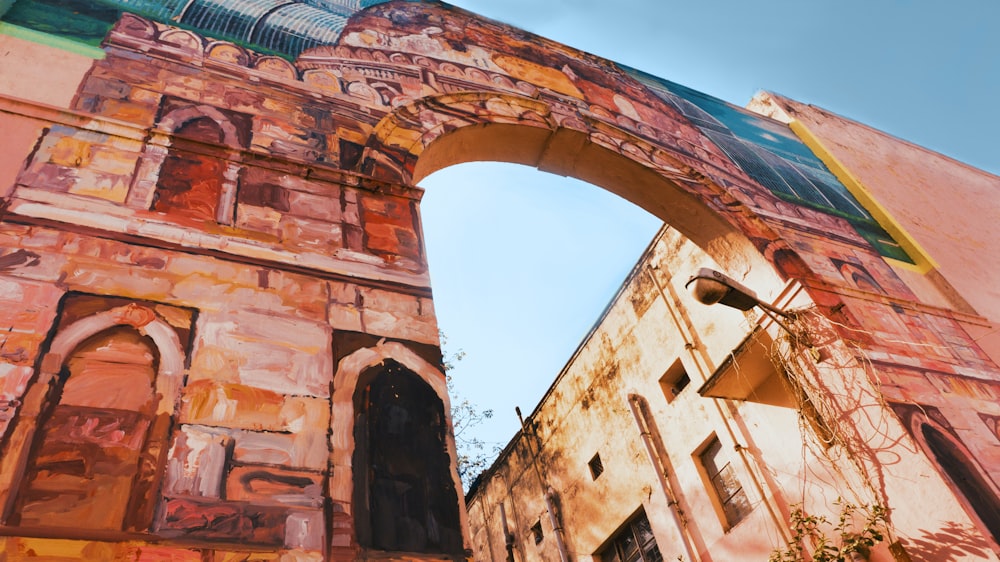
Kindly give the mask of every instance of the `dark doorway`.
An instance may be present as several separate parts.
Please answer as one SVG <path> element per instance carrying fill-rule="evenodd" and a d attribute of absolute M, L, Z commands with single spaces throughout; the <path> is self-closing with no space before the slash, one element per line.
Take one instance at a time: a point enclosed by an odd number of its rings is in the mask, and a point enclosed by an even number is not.
<path fill-rule="evenodd" d="M 355 394 L 355 450 L 353 459 L 355 490 L 354 499 L 358 540 L 361 546 L 389 551 L 462 554 L 463 547 L 456 489 L 445 444 L 446 429 L 443 403 L 430 386 L 409 370 L 392 360 L 365 372 L 360 381 L 370 381 Z"/>

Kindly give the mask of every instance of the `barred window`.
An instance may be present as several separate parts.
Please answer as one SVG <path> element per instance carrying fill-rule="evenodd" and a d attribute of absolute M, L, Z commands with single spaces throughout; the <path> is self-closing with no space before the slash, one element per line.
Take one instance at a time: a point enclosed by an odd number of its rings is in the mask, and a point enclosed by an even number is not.
<path fill-rule="evenodd" d="M 701 463 L 705 470 L 716 497 L 721 505 L 728 527 L 733 527 L 745 518 L 750 512 L 752 508 L 732 465 L 722 454 L 722 447 L 720 442 L 717 438 L 713 438 L 706 448 L 699 455 Z"/>
<path fill-rule="evenodd" d="M 609 540 L 606 547 L 599 554 L 601 562 L 661 562 L 663 558 L 658 548 L 648 520 L 644 512 L 641 510 Z"/>

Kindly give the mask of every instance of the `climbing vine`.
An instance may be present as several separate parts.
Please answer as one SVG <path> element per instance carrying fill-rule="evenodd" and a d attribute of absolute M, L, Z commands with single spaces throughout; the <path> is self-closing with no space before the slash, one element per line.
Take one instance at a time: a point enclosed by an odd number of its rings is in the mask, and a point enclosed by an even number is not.
<path fill-rule="evenodd" d="M 839 338 L 830 321 L 812 309 L 798 310 L 785 337 L 776 341 L 772 351 L 772 360 L 781 372 L 798 410 L 803 436 L 803 446 L 829 461 L 829 467 L 841 475 L 841 484 L 848 488 L 842 492 L 857 499 L 853 503 L 839 498 L 834 504 L 840 510 L 835 522 L 826 516 L 814 514 L 801 503 L 790 514 L 789 525 L 792 535 L 786 545 L 772 552 L 769 562 L 853 562 L 867 560 L 870 549 L 892 534 L 889 510 L 879 484 L 883 477 L 870 440 L 871 435 L 886 434 L 884 413 L 889 408 L 883 401 L 877 379 L 871 377 L 870 363 L 863 347 L 847 339 Z M 868 433 L 844 419 L 865 409 Z M 847 353 L 838 353 L 832 343 L 839 340 L 847 345 Z M 856 470 L 855 474 L 843 470 L 844 460 Z M 803 480 L 803 498 L 806 485 Z"/>

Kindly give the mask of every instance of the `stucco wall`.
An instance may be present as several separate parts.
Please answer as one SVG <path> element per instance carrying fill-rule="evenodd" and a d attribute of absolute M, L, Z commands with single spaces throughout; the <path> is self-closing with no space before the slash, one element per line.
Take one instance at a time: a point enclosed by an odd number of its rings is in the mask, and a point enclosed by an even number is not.
<path fill-rule="evenodd" d="M 693 301 L 682 284 L 699 267 L 712 265 L 706 256 L 669 228 L 659 234 L 601 320 L 567 364 L 528 421 L 535 433 L 516 436 L 470 497 L 469 510 L 476 560 L 505 560 L 500 506 L 503 502 L 518 560 L 558 560 L 554 534 L 543 500 L 547 486 L 556 489 L 566 545 L 572 559 L 584 559 L 606 547 L 606 541 L 640 509 L 645 511 L 665 560 L 688 555 L 666 497 L 630 407 L 629 395 L 643 397 L 667 452 L 669 480 L 692 531 L 691 548 L 719 560 L 766 558 L 777 531 L 734 446 L 734 442 L 713 401 L 696 394 L 711 365 L 718 365 L 749 329 L 748 320 L 736 311 L 719 307 L 708 308 Z M 729 531 L 708 490 L 695 455 L 714 434 L 723 444 L 724 455 L 732 463 L 756 507 L 747 519 Z M 799 442 L 794 410 L 762 406 L 764 419 L 778 432 L 760 435 L 766 443 Z M 658 382 L 678 361 L 692 381 L 676 396 Z M 675 321 L 696 323 L 708 354 L 691 353 Z M 794 473 L 800 449 L 796 447 L 792 456 L 780 459 L 778 474 Z M 598 454 L 605 471 L 595 480 L 588 465 Z M 530 527 L 540 522 L 545 538 L 536 546 Z M 683 303 L 680 314 L 675 302 Z"/>
<path fill-rule="evenodd" d="M 854 354 L 829 346 L 829 327 L 806 310 L 800 313 L 814 339 L 814 355 L 790 353 L 786 332 L 763 317 L 696 302 L 683 285 L 698 267 L 714 267 L 709 257 L 669 227 L 657 236 L 596 326 L 580 346 L 527 421 L 528 430 L 515 437 L 467 498 L 475 560 L 507 560 L 503 531 L 505 518 L 516 560 L 560 560 L 544 497 L 549 486 L 554 490 L 563 540 L 570 560 L 589 560 L 607 548 L 609 539 L 641 509 L 648 518 L 665 560 L 763 560 L 787 541 L 786 521 L 795 507 L 836 520 L 840 501 L 891 506 L 893 527 L 870 560 L 893 560 L 887 545 L 900 540 L 915 560 L 936 556 L 927 541 L 969 540 L 974 549 L 942 551 L 958 560 L 991 559 L 985 540 L 930 529 L 972 529 L 953 493 L 923 456 L 916 454 L 907 437 Z M 753 508 L 747 517 L 734 525 L 728 524 L 698 454 L 714 436 Z M 801 305 L 794 287 L 754 287 L 776 295 L 782 307 Z M 675 395 L 660 382 L 674 376 L 679 364 L 692 382 Z M 643 402 L 649 419 L 642 428 L 633 413 L 636 403 Z M 716 400 L 709 397 L 725 385 L 739 400 Z M 604 472 L 595 479 L 588 464 L 599 454 Z M 812 410 L 806 410 L 791 380 L 809 397 Z M 536 545 L 531 527 L 539 523 L 545 537 Z M 643 442 L 646 428 L 656 451 L 652 457 Z M 928 500 L 936 505 L 932 516 L 922 508 Z M 765 327 L 740 344 L 759 322 Z M 789 373 L 789 378 L 779 375 L 779 365 Z M 896 460 L 881 464 L 889 454 Z M 921 482 L 915 496 L 913 482 Z M 680 510 L 675 520 L 672 504 Z"/>

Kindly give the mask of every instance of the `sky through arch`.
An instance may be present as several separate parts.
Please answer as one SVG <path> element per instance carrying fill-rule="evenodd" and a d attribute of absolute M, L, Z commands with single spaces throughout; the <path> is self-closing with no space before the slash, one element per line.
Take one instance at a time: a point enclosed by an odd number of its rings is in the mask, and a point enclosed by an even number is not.
<path fill-rule="evenodd" d="M 480 439 L 504 446 L 519 428 L 514 406 L 529 414 L 625 279 L 662 222 L 644 210 L 596 186 L 571 178 L 556 176 L 526 166 L 489 162 L 458 164 L 428 175 L 419 185 L 427 190 L 421 208 L 438 323 L 450 340 L 446 352 L 466 351 L 454 372 L 457 392 L 483 409 L 494 409 L 495 417 L 476 430 Z"/>

